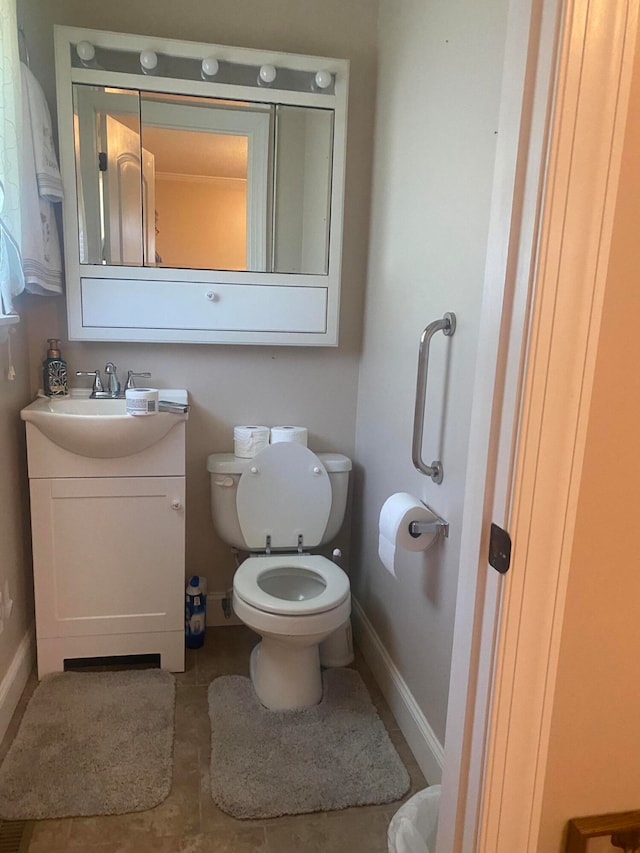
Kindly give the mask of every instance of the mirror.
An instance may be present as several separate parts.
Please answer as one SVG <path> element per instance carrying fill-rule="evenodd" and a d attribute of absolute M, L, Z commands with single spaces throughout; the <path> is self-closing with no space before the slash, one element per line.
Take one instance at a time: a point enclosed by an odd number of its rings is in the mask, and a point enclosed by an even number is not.
<path fill-rule="evenodd" d="M 338 343 L 345 168 L 348 61 L 59 26 L 55 27 L 56 73 L 60 157 L 64 188 L 63 215 L 69 339 L 133 341 L 333 346 Z"/>
<path fill-rule="evenodd" d="M 327 109 L 233 101 L 73 84 L 74 148 L 76 157 L 79 263 L 237 271 L 327 274 L 333 131 L 333 111 Z"/>

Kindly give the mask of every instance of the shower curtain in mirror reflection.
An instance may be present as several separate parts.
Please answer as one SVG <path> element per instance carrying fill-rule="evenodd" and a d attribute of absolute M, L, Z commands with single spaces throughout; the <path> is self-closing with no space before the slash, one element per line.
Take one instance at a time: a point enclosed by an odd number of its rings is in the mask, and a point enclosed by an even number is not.
<path fill-rule="evenodd" d="M 12 299 L 24 289 L 24 280 L 21 256 L 20 168 L 21 106 L 20 70 L 15 0 L 0 0 L 0 220 L 0 316 L 15 313 Z"/>

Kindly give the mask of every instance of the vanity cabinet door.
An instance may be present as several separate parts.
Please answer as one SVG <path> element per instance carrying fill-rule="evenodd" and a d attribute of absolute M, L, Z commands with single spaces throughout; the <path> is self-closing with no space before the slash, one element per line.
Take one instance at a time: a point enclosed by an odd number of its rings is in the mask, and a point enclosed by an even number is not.
<path fill-rule="evenodd" d="M 30 481 L 32 512 L 37 639 L 182 630 L 184 625 L 185 477 L 132 477 L 126 478 L 45 479 Z"/>

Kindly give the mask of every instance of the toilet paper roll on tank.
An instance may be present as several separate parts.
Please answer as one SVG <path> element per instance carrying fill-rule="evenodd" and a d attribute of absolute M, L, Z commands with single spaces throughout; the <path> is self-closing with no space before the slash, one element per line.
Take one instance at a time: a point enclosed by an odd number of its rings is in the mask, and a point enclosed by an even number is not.
<path fill-rule="evenodd" d="M 418 499 L 409 493 L 402 492 L 391 495 L 385 502 L 381 510 L 379 520 L 379 540 L 378 553 L 381 561 L 387 570 L 395 577 L 398 560 L 398 549 L 413 552 L 426 551 L 435 542 L 439 535 L 439 530 L 429 533 L 424 533 L 417 536 L 412 535 L 410 531 L 410 523 L 415 522 L 433 522 L 439 518 Z"/>
<path fill-rule="evenodd" d="M 241 458 L 253 458 L 270 443 L 293 442 L 298 443 L 306 447 L 308 440 L 308 431 L 306 427 L 294 426 L 278 426 L 270 428 L 262 425 L 240 425 L 234 427 L 234 455 Z"/>
<path fill-rule="evenodd" d="M 244 458 L 253 458 L 262 450 L 268 446 L 270 437 L 270 430 L 268 426 L 254 425 L 240 425 L 234 427 L 234 456 Z"/>
<path fill-rule="evenodd" d="M 298 443 L 306 447 L 308 440 L 308 431 L 306 427 L 284 425 L 272 427 L 270 439 L 272 444 L 284 442 L 293 442 Z"/>

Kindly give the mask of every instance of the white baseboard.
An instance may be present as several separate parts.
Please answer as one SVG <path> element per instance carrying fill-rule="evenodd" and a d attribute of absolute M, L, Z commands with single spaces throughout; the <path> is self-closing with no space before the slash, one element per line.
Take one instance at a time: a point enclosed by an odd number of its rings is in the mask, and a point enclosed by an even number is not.
<path fill-rule="evenodd" d="M 231 609 L 229 618 L 226 619 L 222 605 L 223 600 L 226 596 L 226 593 L 220 593 L 214 592 L 207 594 L 207 602 L 206 625 L 214 627 L 226 626 L 243 625 L 242 621 L 236 616 L 235 612 Z"/>
<path fill-rule="evenodd" d="M 0 741 L 3 739 L 33 667 L 35 659 L 35 653 L 34 630 L 32 625 L 25 634 L 19 645 L 8 669 L 0 684 Z"/>
<path fill-rule="evenodd" d="M 419 766 L 430 785 L 441 783 L 444 750 L 403 678 L 358 602 L 352 596 L 352 618 L 356 641 L 380 688 Z"/>

